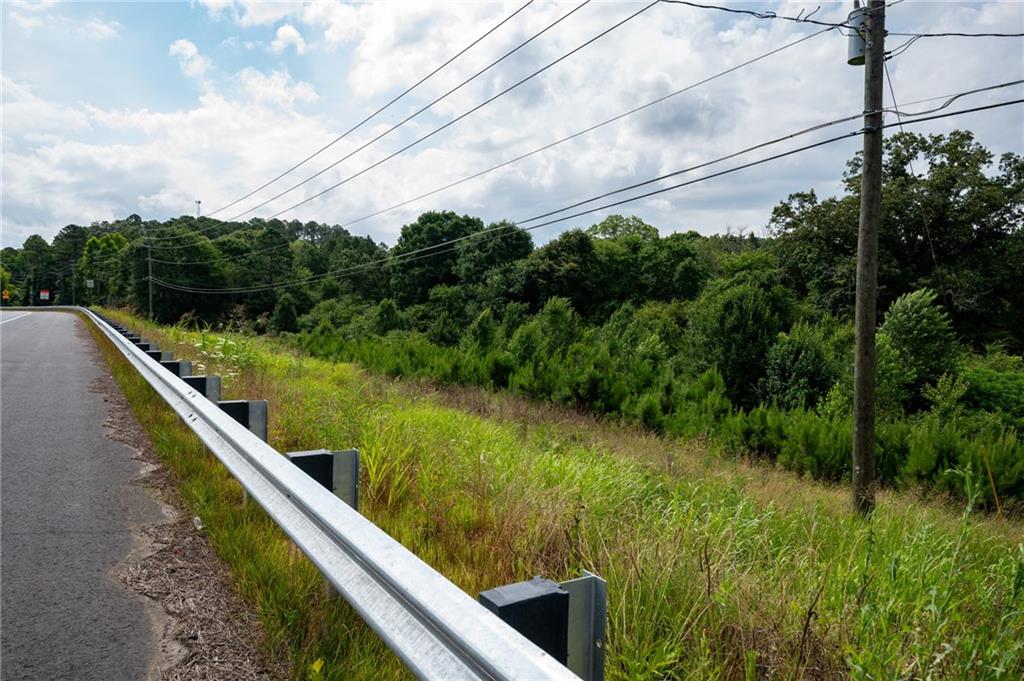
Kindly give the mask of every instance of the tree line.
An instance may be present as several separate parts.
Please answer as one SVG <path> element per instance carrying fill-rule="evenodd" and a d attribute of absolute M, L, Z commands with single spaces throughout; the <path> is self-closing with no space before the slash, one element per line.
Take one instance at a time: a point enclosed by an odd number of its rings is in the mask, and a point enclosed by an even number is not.
<path fill-rule="evenodd" d="M 239 223 L 184 216 L 162 222 L 129 219 L 63 228 L 50 245 L 37 235 L 2 254 L 4 283 L 17 303 L 28 304 L 43 285 L 55 291 L 55 302 L 70 302 L 72 287 L 78 302 L 147 309 L 147 254 L 152 246 L 154 278 L 188 288 L 262 289 L 230 294 L 202 294 L 154 286 L 154 313 L 160 321 L 206 323 L 283 336 L 308 351 L 392 373 L 501 388 L 639 422 L 664 431 L 711 435 L 724 449 L 757 456 L 821 477 L 842 478 L 849 472 L 849 403 L 852 386 L 852 316 L 860 177 L 860 155 L 848 161 L 842 195 L 821 200 L 811 191 L 792 194 L 775 207 L 764 235 L 665 233 L 635 217 L 612 216 L 586 228 L 571 229 L 538 248 L 527 229 L 445 211 L 429 211 L 403 227 L 393 247 L 324 223 L 254 219 Z M 985 473 L 987 498 L 1024 499 L 1024 454 L 1017 436 L 1024 423 L 1024 286 L 1024 159 L 1010 152 L 997 159 L 965 130 L 943 135 L 896 134 L 885 141 L 879 271 L 879 463 L 883 478 L 896 485 L 910 478 L 962 490 L 965 479 Z M 454 239 L 453 247 L 421 251 Z"/>

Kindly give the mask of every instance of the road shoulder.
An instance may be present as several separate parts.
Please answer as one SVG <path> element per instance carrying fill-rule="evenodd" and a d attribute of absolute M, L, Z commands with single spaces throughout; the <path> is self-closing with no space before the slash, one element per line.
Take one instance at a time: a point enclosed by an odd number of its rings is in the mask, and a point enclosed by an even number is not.
<path fill-rule="evenodd" d="M 102 394 L 109 407 L 105 436 L 130 448 L 143 467 L 143 472 L 131 482 L 145 489 L 163 508 L 165 520 L 135 527 L 135 548 L 119 567 L 117 576 L 120 582 L 146 599 L 159 643 L 159 654 L 150 667 L 150 678 L 167 679 L 269 680 L 288 678 L 287 667 L 268 656 L 264 633 L 256 614 L 232 588 L 229 572 L 214 552 L 203 532 L 184 509 L 170 474 L 160 461 L 145 432 L 111 374 L 89 331 L 82 328 L 94 360 L 103 366 L 103 372 L 90 389 Z"/>

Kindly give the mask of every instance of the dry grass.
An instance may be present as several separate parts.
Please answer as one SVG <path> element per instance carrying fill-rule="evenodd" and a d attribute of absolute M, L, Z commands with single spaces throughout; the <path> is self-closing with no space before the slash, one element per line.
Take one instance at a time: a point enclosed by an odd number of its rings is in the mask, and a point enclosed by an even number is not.
<path fill-rule="evenodd" d="M 549 432 L 564 440 L 643 462 L 670 476 L 688 478 L 711 478 L 739 486 L 762 507 L 794 510 L 816 505 L 825 512 L 846 515 L 851 505 L 849 489 L 845 486 L 799 476 L 765 462 L 727 456 L 718 448 L 704 440 L 662 436 L 640 425 L 592 414 L 558 404 L 541 402 L 505 392 L 496 392 L 479 387 L 442 384 L 433 381 L 367 376 L 379 391 L 397 390 L 411 397 L 445 405 L 482 418 L 521 427 L 524 435 Z M 878 505 L 920 509 L 929 519 L 953 530 L 960 521 L 964 502 L 949 494 L 921 488 L 906 490 L 883 489 L 879 493 Z M 993 515 L 975 515 L 974 522 L 993 536 L 1013 542 L 1024 541 L 1024 524 Z"/>
<path fill-rule="evenodd" d="M 915 499 L 912 494 L 883 494 L 877 513 L 867 522 L 849 515 L 845 491 L 772 469 L 724 459 L 699 443 L 663 440 L 643 431 L 566 410 L 468 389 L 447 390 L 371 377 L 353 367 L 280 353 L 271 342 L 235 337 L 214 356 L 215 342 L 178 329 L 146 332 L 233 377 L 226 385 L 228 396 L 269 399 L 271 407 L 271 442 L 278 450 L 358 446 L 364 456 L 364 514 L 469 593 L 538 574 L 561 580 L 587 569 L 603 574 L 610 586 L 608 678 L 999 678 L 1024 674 L 1024 555 L 1019 524 L 966 515 L 951 505 Z M 343 669 L 364 668 L 375 649 L 346 611 L 328 614 L 314 604 L 300 616 L 319 625 L 291 634 L 299 669 L 329 647 L 328 675 L 346 679 Z M 275 604 L 262 612 L 272 621 L 290 600 L 265 595 L 307 568 L 275 550 L 235 551 L 238 540 L 225 533 L 223 555 L 244 573 L 266 569 L 272 576 L 247 586 L 246 595 Z M 355 644 L 324 646 L 325 621 L 353 632 Z M 389 657 L 380 657 L 375 675 L 391 677 L 400 672 Z M 203 491 L 201 476 L 189 483 Z M 244 538 L 244 526 L 230 529 Z"/>

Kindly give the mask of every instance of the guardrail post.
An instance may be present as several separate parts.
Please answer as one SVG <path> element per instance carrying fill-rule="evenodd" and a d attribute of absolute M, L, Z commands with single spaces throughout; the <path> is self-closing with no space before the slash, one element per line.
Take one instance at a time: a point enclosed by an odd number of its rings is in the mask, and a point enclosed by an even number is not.
<path fill-rule="evenodd" d="M 268 442 L 268 402 L 264 400 L 231 400 L 227 401 L 218 401 L 219 407 L 230 416 L 264 441 Z M 248 504 L 248 491 L 243 487 L 243 505 Z"/>
<path fill-rule="evenodd" d="M 606 630 L 607 586 L 604 579 L 585 570 L 583 576 L 560 584 L 540 577 L 527 581 L 499 587 L 479 593 L 479 600 L 482 604 L 585 681 L 604 681 L 604 654 Z"/>
<path fill-rule="evenodd" d="M 173 354 L 168 351 L 162 351 L 154 348 L 146 351 L 147 355 L 158 362 L 169 361 L 173 360 Z"/>
<path fill-rule="evenodd" d="M 162 360 L 161 365 L 175 375 L 182 378 L 191 376 L 192 364 L 189 360 L 169 360 Z"/>
<path fill-rule="evenodd" d="M 337 502 L 330 502 L 313 480 L 279 461 L 280 453 L 242 433 L 259 426 L 259 415 L 266 424 L 267 402 L 240 402 L 241 408 L 200 399 L 198 390 L 152 368 L 130 342 L 122 339 L 93 312 L 84 311 L 183 421 L 209 448 L 212 455 L 233 473 L 244 489 L 254 489 L 260 502 L 290 540 L 340 588 L 345 598 L 418 678 L 440 679 L 457 678 L 531 679 L 553 681 L 575 681 L 578 677 L 511 627 L 497 625 L 480 604 L 363 516 L 338 509 Z M 564 659 L 569 659 L 568 629 L 562 632 Z M 568 590 L 554 585 L 564 598 L 570 598 Z"/>
<path fill-rule="evenodd" d="M 358 511 L 359 467 L 359 453 L 357 449 L 338 451 L 331 451 L 324 449 L 292 452 L 285 453 L 289 460 L 304 472 L 341 499 L 352 508 Z"/>
<path fill-rule="evenodd" d="M 186 376 L 182 376 L 182 380 L 192 388 L 198 391 L 211 402 L 216 403 L 220 402 L 221 392 L 221 384 L 220 377 L 215 375 L 190 375 Z"/>
<path fill-rule="evenodd" d="M 287 452 L 286 457 L 301 470 L 338 497 L 353 509 L 358 511 L 359 468 L 359 453 L 357 449 L 351 449 L 333 452 L 325 449 Z M 326 599 L 340 598 L 340 594 L 325 576 L 323 580 L 323 592 Z"/>
<path fill-rule="evenodd" d="M 268 440 L 268 402 L 264 400 L 229 400 L 225 401 L 218 401 L 218 405 L 222 410 L 265 442 Z"/>
<path fill-rule="evenodd" d="M 584 681 L 603 681 L 605 649 L 607 602 L 607 584 L 604 579 L 585 570 L 582 577 L 562 582 L 561 587 L 569 592 L 568 653 L 566 666 Z"/>
<path fill-rule="evenodd" d="M 569 605 L 569 593 L 555 582 L 535 576 L 532 580 L 498 587 L 478 594 L 480 603 L 562 664 L 567 664 L 567 640 Z"/>

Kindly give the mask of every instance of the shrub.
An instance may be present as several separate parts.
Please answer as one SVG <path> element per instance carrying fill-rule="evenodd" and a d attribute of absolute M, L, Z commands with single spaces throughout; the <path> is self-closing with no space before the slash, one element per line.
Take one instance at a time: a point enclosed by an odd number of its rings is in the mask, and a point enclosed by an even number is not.
<path fill-rule="evenodd" d="M 298 326 L 295 299 L 287 292 L 280 296 L 274 308 L 270 321 L 272 328 L 278 332 L 294 332 L 298 330 Z"/>
<path fill-rule="evenodd" d="M 777 461 L 780 466 L 794 472 L 828 480 L 840 480 L 849 476 L 852 454 L 852 421 L 849 417 L 842 419 L 824 418 L 812 412 L 797 410 L 787 413 L 784 435 Z"/>
<path fill-rule="evenodd" d="M 933 416 L 924 419 L 907 433 L 906 442 L 906 450 L 901 470 L 902 479 L 917 482 L 928 482 L 942 477 L 946 471 L 955 467 L 962 459 L 963 441 L 953 426 L 944 423 L 939 419 Z"/>
<path fill-rule="evenodd" d="M 876 337 L 876 408 L 878 416 L 884 419 L 894 419 L 902 416 L 912 396 L 914 375 L 912 370 L 902 359 L 888 335 L 880 332 Z M 853 367 L 851 363 L 846 369 L 839 381 L 835 383 L 818 404 L 818 411 L 821 415 L 834 419 L 840 419 L 852 413 L 853 401 Z"/>
<path fill-rule="evenodd" d="M 714 367 L 723 375 L 730 399 L 744 405 L 755 403 L 758 383 L 764 374 L 764 357 L 779 332 L 787 325 L 792 303 L 787 293 L 779 287 L 746 272 L 742 272 L 726 280 L 722 280 L 709 286 L 694 303 L 686 334 L 688 349 L 696 364 L 698 370 Z"/>
<path fill-rule="evenodd" d="M 805 409 L 816 404 L 825 396 L 837 377 L 836 365 L 828 355 L 826 344 L 819 329 L 798 322 L 788 333 L 782 333 L 768 351 L 766 359 L 766 375 L 760 386 L 760 397 L 764 402 L 773 403 L 784 409 Z"/>
<path fill-rule="evenodd" d="M 385 335 L 394 330 L 402 329 L 405 327 L 404 318 L 393 299 L 386 298 L 377 305 L 372 315 L 372 328 L 375 333 L 379 335 Z"/>
<path fill-rule="evenodd" d="M 302 331 L 311 331 L 323 322 L 331 329 L 339 330 L 350 323 L 355 317 L 362 313 L 366 306 L 348 297 L 323 300 L 316 304 L 309 312 L 298 319 L 298 328 Z"/>
<path fill-rule="evenodd" d="M 499 328 L 494 319 L 490 308 L 485 308 L 473 321 L 467 328 L 461 339 L 461 345 L 466 353 L 486 353 L 496 346 L 498 339 L 498 332 Z"/>
<path fill-rule="evenodd" d="M 728 449 L 734 453 L 745 454 L 775 462 L 780 452 L 785 435 L 784 414 L 776 408 L 759 406 L 746 412 L 739 411 L 723 419 L 719 428 L 719 433 Z"/>
<path fill-rule="evenodd" d="M 961 353 L 948 315 L 936 301 L 936 293 L 929 289 L 922 289 L 897 297 L 886 313 L 881 332 L 889 338 L 900 359 L 913 374 L 915 386 L 919 388 L 938 379 L 943 373 L 952 373 Z"/>
<path fill-rule="evenodd" d="M 674 384 L 671 415 L 667 420 L 667 429 L 675 433 L 688 436 L 704 435 L 713 432 L 719 423 L 731 414 L 733 407 L 725 392 L 724 379 L 716 369 L 709 369 L 692 382 L 678 382 Z"/>
<path fill-rule="evenodd" d="M 1020 429 L 1024 429 L 1024 372 L 1016 371 L 999 371 L 992 369 L 978 367 L 967 370 L 964 375 L 967 386 L 964 398 L 966 403 L 973 408 L 1002 414 L 1007 424 Z"/>

